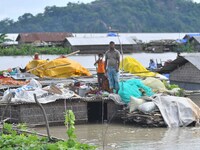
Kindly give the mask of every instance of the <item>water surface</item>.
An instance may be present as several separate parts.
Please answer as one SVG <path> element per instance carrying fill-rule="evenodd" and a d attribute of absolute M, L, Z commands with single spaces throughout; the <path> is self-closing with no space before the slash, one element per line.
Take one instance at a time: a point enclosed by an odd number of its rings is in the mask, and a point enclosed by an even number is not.
<path fill-rule="evenodd" d="M 131 56 L 137 60 L 141 63 L 146 67 L 148 67 L 149 60 L 152 59 L 153 59 L 159 63 L 162 61 L 162 63 L 167 60 L 170 59 L 172 60 L 176 58 L 177 54 L 175 53 L 171 53 L 140 53 L 124 54 L 123 58 L 124 57 L 129 56 Z M 17 67 L 21 67 L 21 68 L 25 67 L 28 62 L 32 60 L 32 56 L 0 56 L 0 70 Z M 95 57 L 94 53 L 93 55 L 80 55 L 70 56 L 69 58 L 74 60 L 78 62 L 87 68 L 94 68 Z M 43 59 L 49 59 L 51 60 L 56 58 L 60 56 L 56 55 L 40 55 L 40 58 Z M 122 56 L 120 57 L 122 58 Z M 97 56 L 96 57 L 97 59 Z"/>
<path fill-rule="evenodd" d="M 170 128 L 146 128 L 136 127 L 132 125 L 116 124 L 86 124 L 84 125 L 76 125 L 76 134 L 79 141 L 82 142 L 97 145 L 99 150 L 105 149 L 106 150 L 200 150 L 200 128 L 195 127 L 193 128 Z M 58 126 L 56 127 L 50 127 L 51 135 L 62 138 L 66 139 L 67 137 L 65 131 L 67 129 L 63 126 Z M 36 130 L 41 133 L 46 133 L 45 128 L 37 128 Z"/>

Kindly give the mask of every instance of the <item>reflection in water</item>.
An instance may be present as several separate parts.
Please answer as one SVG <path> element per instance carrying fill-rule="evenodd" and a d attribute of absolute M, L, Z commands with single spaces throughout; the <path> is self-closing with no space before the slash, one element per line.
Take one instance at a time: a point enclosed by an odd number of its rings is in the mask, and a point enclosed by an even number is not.
<path fill-rule="evenodd" d="M 137 150 L 141 150 L 145 149 L 152 150 L 185 150 L 183 149 L 190 150 L 200 150 L 200 128 L 171 128 L 173 129 L 165 128 L 143 128 L 120 124 L 113 124 L 109 125 L 105 124 L 87 124 L 85 125 L 76 125 L 76 134 L 79 141 L 82 142 L 97 145 L 100 150 L 104 149 L 107 150 L 133 150 L 131 149 Z M 66 128 L 63 126 L 59 126 L 55 127 L 50 127 L 51 135 L 62 138 L 67 138 L 66 133 Z M 45 128 L 36 128 L 36 132 L 37 131 L 41 133 L 45 133 Z"/>

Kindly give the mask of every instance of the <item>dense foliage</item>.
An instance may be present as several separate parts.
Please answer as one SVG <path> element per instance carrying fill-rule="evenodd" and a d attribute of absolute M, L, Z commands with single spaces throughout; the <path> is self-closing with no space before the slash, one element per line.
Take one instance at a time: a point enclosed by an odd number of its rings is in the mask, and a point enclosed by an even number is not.
<path fill-rule="evenodd" d="M 0 44 L 6 41 L 6 37 L 7 37 L 5 33 L 1 34 L 0 35 Z"/>
<path fill-rule="evenodd" d="M 26 134 L 26 132 L 18 134 L 17 133 L 15 130 L 12 130 L 12 125 L 4 123 L 4 128 L 2 133 L 0 133 L 0 149 L 3 150 L 95 150 L 96 148 L 97 147 L 86 144 L 80 143 L 76 141 L 76 137 L 74 133 L 75 128 L 74 125 L 75 117 L 72 111 L 70 110 L 68 110 L 65 117 L 65 124 L 67 128 L 67 130 L 68 140 L 65 141 L 49 142 L 48 138 L 40 137 L 36 135 L 28 134 Z"/>
<path fill-rule="evenodd" d="M 4 47 L 0 47 L 0 56 L 8 56 L 13 55 L 11 56 L 17 55 L 15 56 L 20 55 L 34 55 L 36 52 L 40 54 L 47 54 L 54 55 L 65 54 L 63 55 L 70 53 L 70 52 L 69 48 L 65 47 L 37 47 L 29 45 L 20 45 L 18 46 Z"/>
<path fill-rule="evenodd" d="M 40 13 L 35 16 L 29 13 L 25 13 L 24 15 L 20 16 L 16 22 L 11 19 L 7 18 L 1 21 L 0 22 L 0 33 L 9 33 L 32 32 L 58 32 L 62 31 L 77 32 L 107 32 L 110 26 L 111 27 L 118 30 L 121 32 L 198 32 L 200 25 L 200 4 L 192 2 L 192 0 L 97 0 L 93 2 L 88 4 L 78 3 L 69 3 L 64 7 L 49 6 L 45 8 L 44 13 Z"/>

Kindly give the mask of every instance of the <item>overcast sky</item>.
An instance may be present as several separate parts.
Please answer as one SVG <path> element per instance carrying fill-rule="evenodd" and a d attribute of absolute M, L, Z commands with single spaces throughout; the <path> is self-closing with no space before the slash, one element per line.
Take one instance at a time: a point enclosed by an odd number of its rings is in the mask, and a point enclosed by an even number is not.
<path fill-rule="evenodd" d="M 14 19 L 15 21 L 17 20 L 19 16 L 23 15 L 25 13 L 30 13 L 34 15 L 38 14 L 39 13 L 43 13 L 46 6 L 54 6 L 52 5 L 61 6 L 66 6 L 68 2 L 72 2 L 76 3 L 79 2 L 88 3 L 93 1 L 95 0 L 0 0 L 0 20 L 7 18 Z"/>
<path fill-rule="evenodd" d="M 30 13 L 34 15 L 38 14 L 39 13 L 43 13 L 46 6 L 54 6 L 52 5 L 61 6 L 66 6 L 68 2 L 79 2 L 88 3 L 96 0 L 0 0 L 0 20 L 2 20 L 6 18 L 8 18 L 12 19 L 16 21 L 18 17 L 24 14 L 25 13 Z M 199 2 L 200 2 L 200 0 L 194 0 L 192 1 Z"/>

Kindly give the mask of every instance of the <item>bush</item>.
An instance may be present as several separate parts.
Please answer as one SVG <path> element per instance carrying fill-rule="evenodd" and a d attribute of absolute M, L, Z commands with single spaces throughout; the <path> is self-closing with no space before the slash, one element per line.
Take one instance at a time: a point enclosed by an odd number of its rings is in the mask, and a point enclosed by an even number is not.
<path fill-rule="evenodd" d="M 70 110 L 69 109 L 66 113 L 65 118 L 65 125 L 67 128 L 67 130 L 68 140 L 64 141 L 59 141 L 55 142 L 49 141 L 49 139 L 45 137 L 40 137 L 36 135 L 29 134 L 23 133 L 18 134 L 13 128 L 11 124 L 4 123 L 3 130 L 3 131 L 0 135 L 0 149 L 3 150 L 14 150 L 12 149 L 19 150 L 24 150 L 22 149 L 31 150 L 69 150 L 67 149 L 76 150 L 95 150 L 96 148 L 97 147 L 86 144 L 80 143 L 76 141 L 76 136 L 74 133 L 75 128 L 74 126 L 75 118 L 74 113 Z M 21 127 L 24 127 L 22 124 Z"/>
<path fill-rule="evenodd" d="M 70 52 L 69 48 L 65 47 L 36 47 L 29 45 L 23 45 L 19 46 L 5 47 L 0 47 L 0 56 L 9 56 L 26 55 L 34 55 L 35 52 L 36 54 L 36 52 L 40 54 L 48 54 L 52 55 L 57 54 L 57 55 L 62 54 L 69 54 Z"/>

